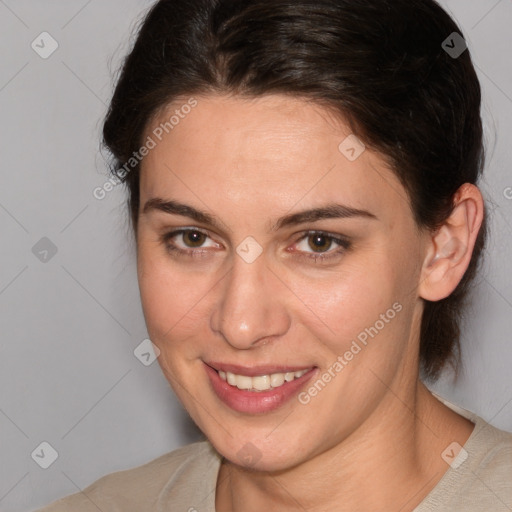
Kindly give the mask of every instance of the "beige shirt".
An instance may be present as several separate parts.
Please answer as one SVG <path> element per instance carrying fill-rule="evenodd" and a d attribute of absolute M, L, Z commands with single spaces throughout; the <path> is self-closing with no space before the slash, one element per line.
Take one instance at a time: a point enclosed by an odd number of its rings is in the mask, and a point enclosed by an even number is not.
<path fill-rule="evenodd" d="M 144 465 L 104 476 L 79 493 L 68 496 L 45 507 L 37 512 L 147 512 L 215 512 L 215 490 L 221 458 L 208 441 L 191 444 L 162 456 Z M 436 486 L 413 512 L 512 512 L 512 434 L 493 427 L 477 416 L 443 400 L 448 406 L 475 423 L 475 428 L 459 454 L 451 459 L 453 451 L 449 450 L 443 455 L 450 466 Z"/>

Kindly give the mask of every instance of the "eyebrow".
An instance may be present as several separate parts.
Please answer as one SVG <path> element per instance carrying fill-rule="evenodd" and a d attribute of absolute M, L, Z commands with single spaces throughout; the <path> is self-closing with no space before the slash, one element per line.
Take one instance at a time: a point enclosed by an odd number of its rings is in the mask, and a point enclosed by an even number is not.
<path fill-rule="evenodd" d="M 372 213 L 366 210 L 362 210 L 339 204 L 328 204 L 328 205 L 299 212 L 287 215 L 279 219 L 271 225 L 270 231 L 276 231 L 285 227 L 293 226 L 309 222 L 314 222 L 325 219 L 350 218 L 359 217 L 377 220 L 377 217 Z M 222 229 L 220 223 L 217 218 L 204 211 L 195 208 L 191 206 L 174 201 L 155 197 L 150 199 L 145 203 L 142 213 L 146 214 L 152 211 L 160 211 L 166 213 L 188 217 L 204 224 L 220 230 Z"/>

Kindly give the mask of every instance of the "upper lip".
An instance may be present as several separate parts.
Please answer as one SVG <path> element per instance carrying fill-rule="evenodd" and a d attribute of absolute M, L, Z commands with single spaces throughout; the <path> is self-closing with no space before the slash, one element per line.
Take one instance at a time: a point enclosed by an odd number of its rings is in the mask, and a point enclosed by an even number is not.
<path fill-rule="evenodd" d="M 228 372 L 239 375 L 250 376 L 256 376 L 267 375 L 277 373 L 282 373 L 295 372 L 308 369 L 311 369 L 315 367 L 314 365 L 304 366 L 305 365 L 290 366 L 268 365 L 263 365 L 243 366 L 219 362 L 207 362 L 205 364 L 218 371 Z"/>

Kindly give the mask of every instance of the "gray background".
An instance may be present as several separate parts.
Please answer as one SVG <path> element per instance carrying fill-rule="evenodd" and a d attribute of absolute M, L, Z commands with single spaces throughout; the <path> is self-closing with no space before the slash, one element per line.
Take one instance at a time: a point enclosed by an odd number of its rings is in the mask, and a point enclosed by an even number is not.
<path fill-rule="evenodd" d="M 141 0 L 77 0 L 69 1 L 0 0 L 1 59 L 0 78 L 0 138 L 2 150 L 0 200 L 0 333 L 0 511 L 29 511 L 64 495 L 80 491 L 99 476 L 146 462 L 201 436 L 187 418 L 155 363 L 145 367 L 134 355 L 135 348 L 147 337 L 137 288 L 134 250 L 124 205 L 124 190 L 119 186 L 101 201 L 93 198 L 93 189 L 106 182 L 106 167 L 98 145 L 101 124 L 120 59 L 126 54 L 136 22 L 152 2 Z M 465 372 L 455 384 L 448 372 L 434 387 L 441 395 L 479 414 L 496 426 L 512 431 L 511 336 L 512 320 L 512 221 L 511 135 L 512 131 L 512 2 L 508 0 L 452 0 L 442 2 L 462 25 L 484 89 L 484 114 L 489 151 L 485 181 L 481 184 L 490 210 L 492 235 L 487 259 L 463 338 Z M 60 47 L 45 60 L 30 45 L 44 30 L 50 33 Z M 58 452 L 58 458 L 47 470 L 40 467 L 51 455 L 49 448 L 38 448 L 44 440 Z M 58 252 L 40 252 L 49 248 L 48 238 Z M 48 39 L 44 40 L 45 52 L 51 47 Z"/>

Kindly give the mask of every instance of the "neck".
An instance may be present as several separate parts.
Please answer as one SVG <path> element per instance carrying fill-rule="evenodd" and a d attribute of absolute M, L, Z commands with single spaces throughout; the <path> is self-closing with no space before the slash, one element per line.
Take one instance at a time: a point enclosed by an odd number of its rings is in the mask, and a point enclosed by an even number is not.
<path fill-rule="evenodd" d="M 440 456 L 443 450 L 455 440 L 463 446 L 472 431 L 473 424 L 449 409 L 436 399 L 419 381 L 410 396 L 406 397 L 390 390 L 385 399 L 359 429 L 338 445 L 295 467 L 277 472 L 259 472 L 249 471 L 226 461 L 220 468 L 217 490 L 217 509 L 223 512 L 258 512 L 264 509 L 278 509 L 284 512 L 304 509 L 312 512 L 349 511 L 354 512 L 372 510 L 406 512 L 415 508 L 433 488 L 449 467 Z M 434 452 L 439 457 L 431 457 Z"/>

